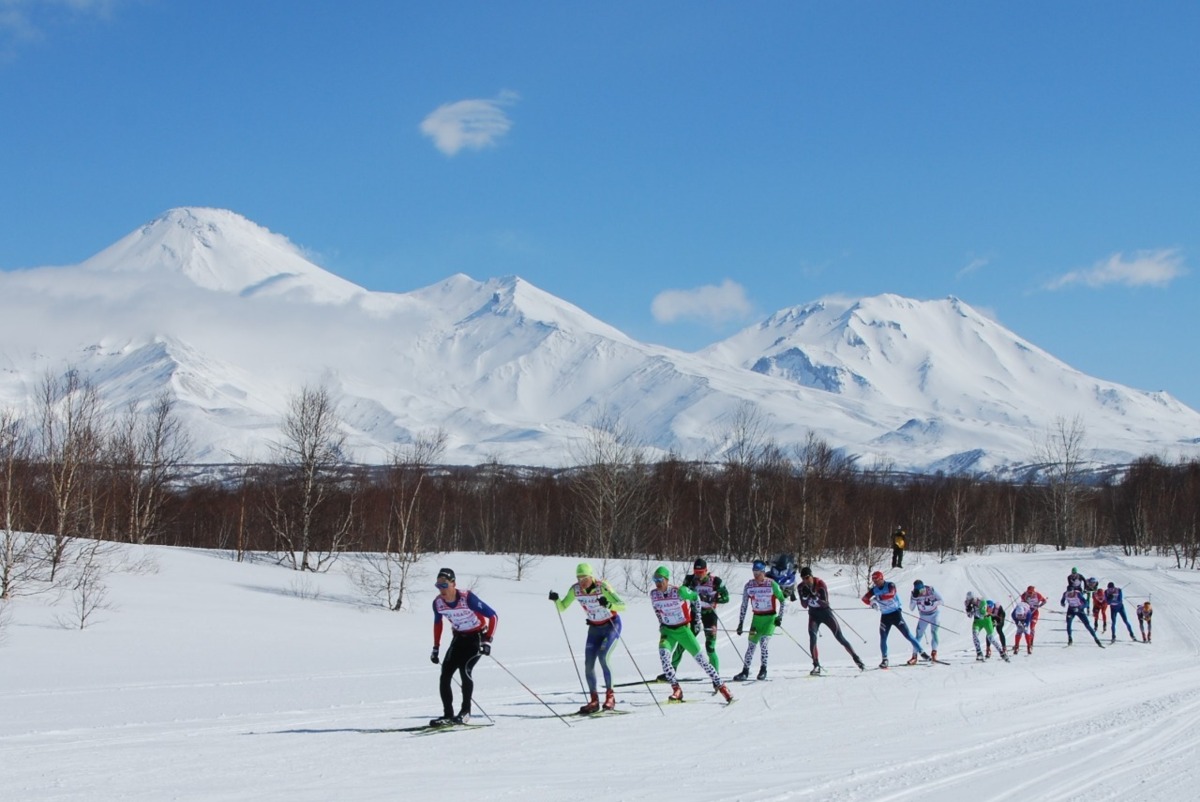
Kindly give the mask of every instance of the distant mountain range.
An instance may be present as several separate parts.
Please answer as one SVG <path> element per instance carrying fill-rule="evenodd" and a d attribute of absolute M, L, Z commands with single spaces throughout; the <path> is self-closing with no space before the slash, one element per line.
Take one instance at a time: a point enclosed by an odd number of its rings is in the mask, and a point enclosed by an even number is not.
<path fill-rule="evenodd" d="M 1007 472 L 1029 464 L 1056 419 L 1081 419 L 1089 458 L 1100 464 L 1124 464 L 1140 456 L 1200 457 L 1200 414 L 1166 394 L 1145 392 L 1086 376 L 953 298 L 925 302 L 887 294 L 855 300 L 825 300 L 781 310 L 757 325 L 693 354 L 643 343 L 515 276 L 478 281 L 461 274 L 408 294 L 371 292 L 319 268 L 288 240 L 224 209 L 181 208 L 169 211 L 79 265 L 0 273 L 0 405 L 27 405 L 44 375 L 74 366 L 90 378 L 113 409 L 169 391 L 196 444 L 197 462 L 265 459 L 289 398 L 305 385 L 325 384 L 337 399 L 357 461 L 383 463 L 395 447 L 440 427 L 448 434 L 447 462 L 476 463 L 495 458 L 504 463 L 550 466 L 575 464 L 599 416 L 613 418 L 654 455 L 718 460 L 734 422 L 752 416 L 784 450 L 805 442 L 810 432 L 868 464 L 921 472 Z"/>

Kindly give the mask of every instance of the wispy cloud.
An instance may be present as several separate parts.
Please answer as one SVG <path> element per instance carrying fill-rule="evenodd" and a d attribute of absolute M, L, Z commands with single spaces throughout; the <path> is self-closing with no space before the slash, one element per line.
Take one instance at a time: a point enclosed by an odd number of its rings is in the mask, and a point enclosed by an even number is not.
<path fill-rule="evenodd" d="M 955 279 L 962 279 L 986 267 L 991 262 L 991 257 L 974 257 L 962 268 L 955 274 Z"/>
<path fill-rule="evenodd" d="M 1073 285 L 1082 284 L 1091 287 L 1100 287 L 1116 284 L 1132 287 L 1145 286 L 1164 287 L 1189 272 L 1183 263 L 1183 257 L 1177 248 L 1139 251 L 1130 256 L 1123 253 L 1117 253 L 1089 268 L 1069 272 L 1048 283 L 1045 288 L 1049 290 L 1056 290 Z"/>
<path fill-rule="evenodd" d="M 727 278 L 719 285 L 706 285 L 691 289 L 673 289 L 660 292 L 652 301 L 651 310 L 655 319 L 661 323 L 671 323 L 685 318 L 698 319 L 716 323 L 720 323 L 744 317 L 752 312 L 753 306 L 747 298 L 744 287 Z"/>
<path fill-rule="evenodd" d="M 463 149 L 480 150 L 492 146 L 511 129 L 513 123 L 505 110 L 520 100 L 517 93 L 506 90 L 493 99 L 468 99 L 442 105 L 426 117 L 420 125 L 420 131 L 433 140 L 434 146 L 448 156 L 453 156 Z"/>
<path fill-rule="evenodd" d="M 48 31 L 58 24 L 84 18 L 108 18 L 121 0 L 0 0 L 0 53 L 11 56 L 18 43 L 38 41 L 45 38 Z"/>

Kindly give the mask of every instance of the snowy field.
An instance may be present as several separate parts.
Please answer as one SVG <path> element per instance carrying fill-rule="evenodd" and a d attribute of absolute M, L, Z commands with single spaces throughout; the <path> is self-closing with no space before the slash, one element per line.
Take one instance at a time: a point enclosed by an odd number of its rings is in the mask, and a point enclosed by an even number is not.
<path fill-rule="evenodd" d="M 486 711 L 494 727 L 423 734 L 386 731 L 420 724 L 439 714 L 438 668 L 430 664 L 432 575 L 444 563 L 501 616 L 493 656 L 561 714 L 570 714 L 584 701 L 567 643 L 581 659 L 586 628 L 577 605 L 559 618 L 546 592 L 570 587 L 577 558 L 545 558 L 518 583 L 506 557 L 457 554 L 428 558 L 411 611 L 395 613 L 367 605 L 342 571 L 304 577 L 270 564 L 232 562 L 226 554 L 166 548 L 129 549 L 125 558 L 139 569 L 108 576 L 108 607 L 83 631 L 63 626 L 73 615 L 70 597 L 34 596 L 11 603 L 0 651 L 0 798 L 7 800 L 426 800 L 446 792 L 466 800 L 562 800 L 600 794 L 606 802 L 684 797 L 693 800 L 1190 800 L 1200 798 L 1200 573 L 1176 570 L 1164 560 L 1093 551 L 976 554 L 942 565 L 929 555 L 909 553 L 903 571 L 888 572 L 907 598 L 914 578 L 934 586 L 956 608 L 970 588 L 1011 607 L 1010 595 L 1032 583 L 1048 597 L 1032 655 L 975 663 L 966 615 L 946 610 L 940 656 L 951 663 L 858 672 L 832 637 L 821 636 L 821 657 L 831 676 L 809 678 L 810 660 L 786 634 L 771 641 L 771 681 L 731 685 L 737 702 L 726 707 L 700 682 L 684 682 L 687 704 L 658 707 L 646 687 L 619 688 L 619 707 L 633 714 L 590 719 L 556 717 L 495 662 L 485 657 L 476 670 L 476 713 Z M 1157 609 L 1154 643 L 1133 643 L 1123 631 L 1113 647 L 1098 649 L 1085 635 L 1068 648 L 1058 600 L 1071 567 L 1126 588 L 1128 611 L 1150 596 Z M 624 571 L 610 563 L 609 576 L 628 600 L 624 641 L 613 660 L 618 683 L 658 674 L 655 621 L 645 594 L 623 588 Z M 857 601 L 865 584 L 837 565 L 818 564 L 855 647 L 871 668 L 879 662 L 877 615 Z M 784 629 L 807 648 L 806 615 L 797 605 L 785 616 Z M 749 576 L 748 565 L 710 565 L 736 592 Z M 740 659 L 724 632 L 719 643 L 723 678 L 733 676 Z M 894 632 L 890 657 L 900 663 L 910 651 Z M 680 676 L 699 679 L 701 671 L 685 656 Z M 722 619 L 733 631 L 738 609 L 730 604 Z M 665 703 L 667 686 L 655 684 L 652 694 Z"/>

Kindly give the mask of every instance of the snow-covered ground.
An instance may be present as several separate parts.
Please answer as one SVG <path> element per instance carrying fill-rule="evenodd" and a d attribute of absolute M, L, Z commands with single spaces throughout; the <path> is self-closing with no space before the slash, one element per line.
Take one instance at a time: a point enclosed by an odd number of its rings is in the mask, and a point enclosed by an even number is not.
<path fill-rule="evenodd" d="M 583 700 L 568 646 L 581 658 L 585 631 L 578 608 L 559 617 L 545 595 L 571 584 L 577 559 L 547 558 L 518 583 L 506 557 L 458 554 L 429 558 L 412 611 L 394 613 L 366 605 L 344 573 L 302 577 L 270 564 L 233 562 L 225 554 L 165 548 L 128 549 L 140 569 L 108 576 L 109 607 L 84 631 L 62 625 L 73 616 L 70 597 L 35 596 L 13 602 L 0 651 L 0 797 L 6 800 L 424 800 L 446 792 L 468 800 L 559 800 L 599 795 L 604 799 L 811 800 L 1180 800 L 1200 798 L 1200 631 L 1196 602 L 1200 573 L 1177 570 L 1160 558 L 1127 558 L 1110 551 L 991 553 L 940 564 L 932 556 L 909 553 L 905 569 L 890 574 L 906 595 L 917 577 L 938 588 L 954 608 L 971 588 L 1009 605 L 1011 593 L 1032 583 L 1050 598 L 1032 655 L 975 663 L 966 616 L 947 610 L 940 656 L 952 663 L 859 673 L 832 637 L 821 636 L 821 654 L 831 676 L 811 679 L 809 659 L 785 633 L 771 643 L 771 682 L 732 685 L 737 702 L 726 707 L 700 682 L 684 683 L 688 704 L 658 707 L 645 687 L 620 688 L 622 716 L 563 722 L 492 659 L 476 669 L 477 709 L 495 721 L 495 727 L 422 735 L 388 730 L 417 725 L 440 713 L 437 667 L 430 664 L 432 573 L 446 563 L 501 615 L 494 657 L 562 715 L 573 712 Z M 1072 565 L 1127 589 L 1128 609 L 1150 596 L 1158 609 L 1153 644 L 1132 643 L 1126 633 L 1103 651 L 1084 637 L 1067 648 L 1058 598 Z M 644 594 L 629 590 L 624 642 L 613 660 L 618 683 L 658 673 L 655 620 Z M 861 582 L 842 566 L 819 564 L 855 646 L 872 667 L 878 662 L 877 615 L 860 604 Z M 807 648 L 806 615 L 797 606 L 786 615 L 784 629 Z M 733 675 L 739 659 L 724 633 L 719 645 L 724 677 Z M 749 576 L 748 566 L 712 566 L 736 590 Z M 892 634 L 893 663 L 909 649 Z M 732 604 L 722 619 L 733 630 L 738 612 Z M 702 676 L 686 657 L 681 676 Z M 664 703 L 667 688 L 654 684 L 653 695 Z M 620 591 L 623 571 L 608 565 Z"/>

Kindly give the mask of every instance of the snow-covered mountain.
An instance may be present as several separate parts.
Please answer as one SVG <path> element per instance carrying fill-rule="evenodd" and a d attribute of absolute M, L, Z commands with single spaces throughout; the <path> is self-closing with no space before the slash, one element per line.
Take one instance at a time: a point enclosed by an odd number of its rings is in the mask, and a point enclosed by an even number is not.
<path fill-rule="evenodd" d="M 1200 456 L 1200 414 L 1163 394 L 1149 394 L 1086 377 L 953 299 L 928 303 L 885 295 L 852 302 L 823 301 L 782 311 L 757 326 L 693 355 L 640 342 L 515 276 L 477 281 L 461 274 L 408 294 L 371 292 L 320 269 L 289 241 L 227 210 L 175 208 L 79 265 L 0 273 L 0 403 L 19 405 L 30 399 L 44 374 L 75 366 L 89 376 L 113 409 L 166 390 L 175 397 L 203 461 L 264 458 L 289 397 L 306 384 L 325 383 L 336 395 L 358 460 L 383 462 L 397 445 L 441 426 L 449 435 L 448 461 L 557 465 L 574 463 L 600 415 L 612 416 L 655 453 L 706 459 L 718 455 L 734 418 L 757 414 L 774 440 L 785 446 L 803 443 L 810 432 L 870 463 L 886 462 L 910 470 L 989 470 L 1028 463 L 1055 417 L 1082 417 L 1096 460 L 1119 464 L 1146 453 Z"/>

